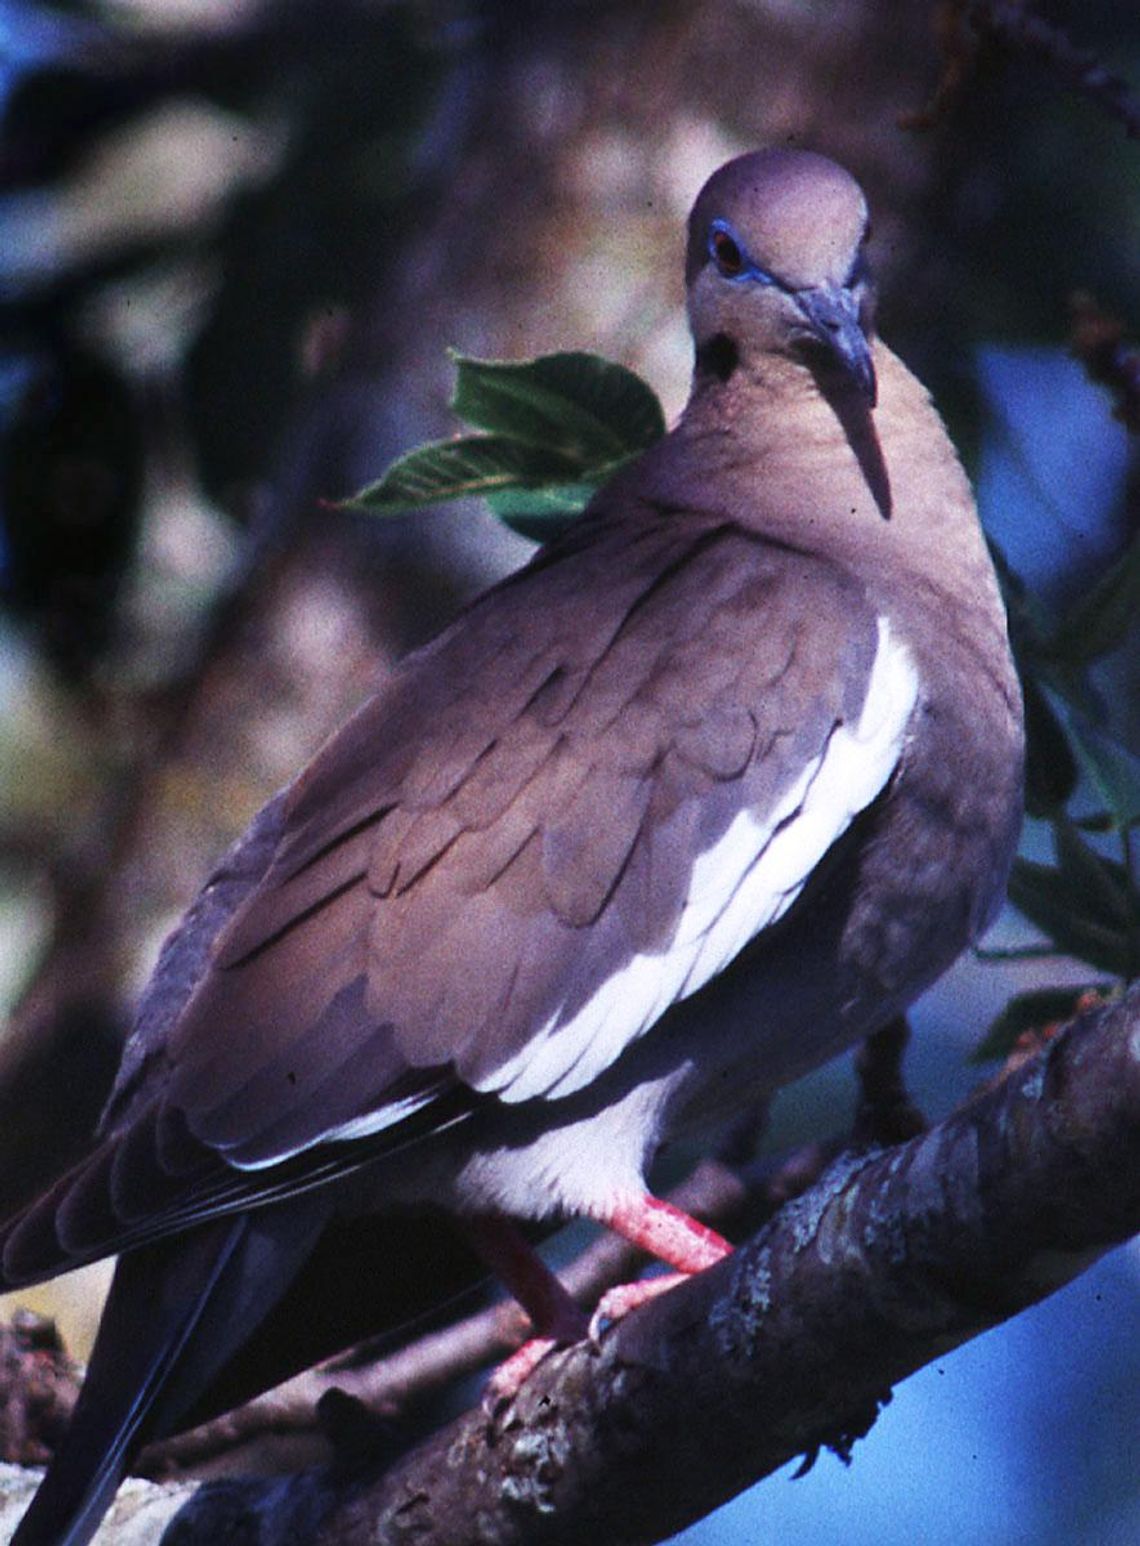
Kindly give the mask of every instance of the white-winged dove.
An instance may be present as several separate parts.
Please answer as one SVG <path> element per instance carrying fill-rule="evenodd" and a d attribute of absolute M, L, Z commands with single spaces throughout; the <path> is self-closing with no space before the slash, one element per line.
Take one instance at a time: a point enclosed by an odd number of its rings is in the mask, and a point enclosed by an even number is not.
<path fill-rule="evenodd" d="M 965 477 L 925 390 L 871 333 L 864 196 L 849 175 L 820 155 L 780 149 L 730 161 L 702 189 L 690 220 L 686 277 L 697 358 L 691 399 L 677 427 L 599 493 L 587 513 L 405 664 L 256 820 L 164 948 L 91 1157 L 0 1233 L 3 1283 L 21 1285 L 116 1251 L 123 1253 L 73 1427 L 16 1537 L 19 1546 L 86 1542 L 138 1445 L 274 1375 L 250 1351 L 337 1245 L 359 1248 L 375 1316 L 409 1312 L 405 1285 L 417 1271 L 437 1298 L 454 1280 L 444 1215 L 461 1218 L 550 1338 L 577 1334 L 578 1322 L 506 1223 L 588 1215 L 648 1246 L 681 1272 L 703 1267 L 728 1250 L 716 1235 L 646 1195 L 644 1172 L 665 1137 L 714 1125 L 893 1018 L 979 934 L 1000 898 L 1020 819 L 1021 707 L 998 591 Z"/>

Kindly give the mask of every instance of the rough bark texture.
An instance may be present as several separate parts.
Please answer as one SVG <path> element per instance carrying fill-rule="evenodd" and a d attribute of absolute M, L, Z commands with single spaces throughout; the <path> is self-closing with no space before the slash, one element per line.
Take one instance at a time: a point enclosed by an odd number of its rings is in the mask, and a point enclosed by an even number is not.
<path fill-rule="evenodd" d="M 512 1410 L 495 1422 L 472 1413 L 329 1516 L 318 1538 L 322 1546 L 359 1541 L 432 1545 L 580 1542 L 591 1537 L 624 1543 L 660 1541 L 800 1453 L 828 1443 L 844 1451 L 870 1424 L 893 1384 L 941 1353 L 1045 1296 L 1140 1226 L 1140 991 L 1124 1005 L 1086 1017 L 1019 1072 L 923 1136 L 890 1150 L 846 1156 L 730 1259 L 621 1325 L 596 1350 L 582 1345 L 541 1367 Z"/>
<path fill-rule="evenodd" d="M 385 1546 L 548 1546 L 597 1538 L 618 1546 L 661 1541 L 795 1456 L 829 1445 L 844 1454 L 871 1424 L 894 1384 L 927 1362 L 1041 1299 L 1140 1228 L 1140 988 L 1117 1004 L 1087 1012 L 1039 1054 L 925 1134 L 891 1148 L 846 1154 L 729 1259 L 619 1324 L 595 1346 L 583 1344 L 546 1360 L 505 1413 L 470 1412 L 393 1465 L 353 1473 L 310 1472 L 291 1480 L 207 1484 L 194 1495 L 167 1540 L 185 1546 L 243 1541 Z M 134 1489 L 120 1508 L 154 1507 L 154 1528 L 173 1511 L 163 1489 Z M 22 1481 L 0 1509 L 0 1539 L 27 1499 Z M 106 1540 L 127 1540 L 112 1521 Z"/>

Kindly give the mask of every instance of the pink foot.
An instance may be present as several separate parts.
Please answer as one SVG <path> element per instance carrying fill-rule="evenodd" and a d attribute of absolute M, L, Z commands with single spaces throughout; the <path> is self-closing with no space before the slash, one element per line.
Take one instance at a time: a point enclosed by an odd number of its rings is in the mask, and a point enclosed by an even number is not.
<path fill-rule="evenodd" d="M 484 1409 L 490 1416 L 512 1402 L 537 1365 L 554 1349 L 582 1340 L 588 1333 L 588 1319 L 555 1276 L 509 1220 L 495 1216 L 484 1216 L 468 1222 L 468 1233 L 479 1252 L 527 1312 L 536 1334 L 505 1360 L 491 1376 L 482 1398 Z"/>
<path fill-rule="evenodd" d="M 552 1337 L 536 1337 L 527 1341 L 497 1367 L 489 1378 L 482 1397 L 483 1410 L 489 1416 L 493 1416 L 514 1401 L 519 1391 L 542 1360 L 563 1343 Z"/>
<path fill-rule="evenodd" d="M 635 1309 L 675 1287 L 686 1278 L 715 1264 L 732 1252 L 732 1246 L 724 1237 L 667 1202 L 647 1194 L 619 1205 L 604 1221 L 610 1228 L 649 1254 L 678 1270 L 670 1274 L 616 1286 L 603 1295 L 590 1321 L 590 1336 L 597 1341 L 604 1326 L 616 1322 Z"/>
<path fill-rule="evenodd" d="M 606 1326 L 623 1318 L 632 1311 L 686 1281 L 691 1274 L 675 1272 L 653 1278 L 618 1285 L 607 1291 L 600 1299 L 590 1320 L 589 1333 L 592 1340 L 597 1342 Z"/>
<path fill-rule="evenodd" d="M 555 1348 L 575 1343 L 587 1335 L 596 1341 L 604 1325 L 619 1320 L 632 1310 L 676 1286 L 684 1278 L 711 1266 L 731 1254 L 732 1246 L 721 1235 L 666 1202 L 646 1194 L 621 1203 L 600 1221 L 648 1254 L 676 1269 L 673 1274 L 618 1286 L 604 1294 L 589 1322 L 562 1285 L 509 1220 L 490 1214 L 468 1221 L 467 1230 L 478 1251 L 529 1314 L 536 1335 L 526 1342 L 494 1372 L 486 1389 L 483 1405 L 490 1415 L 510 1403 L 541 1361 Z"/>

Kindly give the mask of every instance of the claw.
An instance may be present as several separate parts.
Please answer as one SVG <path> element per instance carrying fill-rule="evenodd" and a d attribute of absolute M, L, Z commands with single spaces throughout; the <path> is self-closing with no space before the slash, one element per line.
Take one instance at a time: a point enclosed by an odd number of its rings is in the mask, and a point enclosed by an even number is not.
<path fill-rule="evenodd" d="M 596 1345 L 606 1327 L 731 1253 L 732 1247 L 722 1236 L 663 1200 L 648 1195 L 626 1200 L 601 1220 L 633 1244 L 678 1270 L 653 1278 L 619 1285 L 605 1292 L 588 1322 L 570 1295 L 508 1220 L 491 1214 L 467 1221 L 472 1242 L 527 1311 L 536 1333 L 492 1373 L 483 1395 L 483 1409 L 489 1417 L 499 1416 L 514 1400 L 535 1369 L 554 1349 L 575 1343 L 587 1335 Z"/>
<path fill-rule="evenodd" d="M 610 1289 L 601 1298 L 589 1322 L 589 1337 L 596 1344 L 605 1329 L 642 1305 L 655 1299 L 688 1279 L 691 1274 L 675 1272 L 648 1279 L 618 1285 Z"/>
<path fill-rule="evenodd" d="M 522 1387 L 540 1363 L 554 1350 L 567 1344 L 553 1337 L 536 1337 L 528 1340 L 503 1362 L 491 1375 L 482 1395 L 482 1409 L 488 1418 L 498 1418 L 514 1401 Z"/>

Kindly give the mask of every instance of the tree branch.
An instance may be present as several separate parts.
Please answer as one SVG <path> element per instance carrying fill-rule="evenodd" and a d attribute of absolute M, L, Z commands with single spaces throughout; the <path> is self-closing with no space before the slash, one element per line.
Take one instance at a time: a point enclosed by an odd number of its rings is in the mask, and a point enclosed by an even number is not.
<path fill-rule="evenodd" d="M 981 34 L 1040 61 L 1060 80 L 1120 123 L 1130 138 L 1140 138 L 1140 103 L 1125 80 L 1111 73 L 1092 52 L 1076 45 L 1063 29 L 1034 14 L 1026 0 L 974 0 L 969 9 L 971 23 Z"/>
<path fill-rule="evenodd" d="M 321 1546 L 416 1540 L 418 1546 L 470 1546 L 474 1541 L 549 1546 L 597 1537 L 616 1544 L 662 1540 L 794 1457 L 827 1444 L 844 1454 L 871 1423 L 893 1384 L 932 1359 L 1047 1295 L 1140 1227 L 1140 988 L 1119 1004 L 1085 1013 L 1040 1055 L 928 1132 L 896 1148 L 844 1156 L 732 1257 L 616 1327 L 597 1348 L 582 1345 L 547 1360 L 503 1418 L 470 1413 L 330 1513 L 317 1537 Z"/>
<path fill-rule="evenodd" d="M 1108 388 L 1113 400 L 1113 414 L 1133 434 L 1140 434 L 1140 350 L 1124 344 L 1125 328 L 1121 320 L 1104 309 L 1086 292 L 1079 292 L 1070 298 L 1070 347 L 1085 369 L 1090 379 Z"/>
<path fill-rule="evenodd" d="M 940 122 L 957 103 L 978 71 L 980 54 L 999 48 L 1037 60 L 1064 84 L 1122 124 L 1129 138 L 1140 138 L 1140 101 L 1125 80 L 1111 73 L 1092 51 L 1079 47 L 1063 28 L 1034 14 L 1028 0 L 940 0 L 933 10 L 932 25 L 942 56 L 942 74 L 925 106 L 899 116 L 900 128 L 926 132 Z"/>
<path fill-rule="evenodd" d="M 597 1536 L 615 1545 L 661 1541 L 794 1457 L 828 1445 L 844 1455 L 870 1426 L 894 1383 L 946 1351 L 1051 1293 L 1140 1227 L 1140 987 L 1118 1003 L 1088 1010 L 1049 1045 L 934 1128 L 896 1147 L 845 1154 L 725 1262 L 628 1318 L 593 1345 L 583 1344 L 547 1359 L 505 1413 L 470 1412 L 393 1465 L 348 1477 L 334 1468 L 266 1482 L 230 1481 L 202 1486 L 178 1518 L 178 1546 L 256 1538 L 261 1546 L 288 1539 L 323 1546 L 388 1546 L 414 1538 L 418 1546 L 554 1546 Z M 164 1488 L 133 1488 L 125 1505 L 137 1510 L 140 1496 L 169 1511 Z"/>
<path fill-rule="evenodd" d="M 334 1390 L 375 1414 L 399 1414 L 509 1355 L 529 1336 L 529 1322 L 520 1305 L 509 1296 L 373 1359 L 361 1358 L 362 1348 L 307 1371 L 230 1412 L 146 1448 L 136 1469 L 142 1475 L 160 1477 L 174 1468 L 193 1468 L 267 1436 L 312 1435 L 322 1428 L 319 1404 Z M 739 1213 L 746 1200 L 751 1210 L 764 1204 L 773 1184 L 750 1188 L 733 1169 L 714 1160 L 705 1160 L 667 1198 L 692 1216 L 721 1225 Z M 585 1309 L 592 1309 L 605 1290 L 635 1277 L 647 1258 L 623 1238 L 604 1232 L 558 1274 L 573 1298 Z"/>

